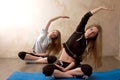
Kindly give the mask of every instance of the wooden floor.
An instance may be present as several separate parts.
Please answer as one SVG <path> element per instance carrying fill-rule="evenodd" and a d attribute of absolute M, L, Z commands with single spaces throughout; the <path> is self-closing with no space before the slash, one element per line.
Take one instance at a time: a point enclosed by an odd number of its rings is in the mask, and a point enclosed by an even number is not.
<path fill-rule="evenodd" d="M 31 72 L 39 72 L 40 71 L 41 73 L 42 69 L 42 67 L 46 64 L 27 64 L 23 61 L 19 59 L 0 59 L 0 80 L 6 80 L 12 73 L 16 71 Z M 116 68 L 120 68 L 120 61 L 119 61 L 113 57 L 103 57 L 103 66 L 97 70 L 100 71 L 106 71 L 111 70 Z"/>

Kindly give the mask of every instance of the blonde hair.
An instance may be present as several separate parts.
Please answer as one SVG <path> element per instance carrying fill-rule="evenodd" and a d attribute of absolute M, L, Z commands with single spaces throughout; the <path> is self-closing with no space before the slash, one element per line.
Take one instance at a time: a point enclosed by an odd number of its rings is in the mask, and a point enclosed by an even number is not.
<path fill-rule="evenodd" d="M 97 34 L 94 38 L 90 39 L 88 39 L 88 44 L 84 53 L 82 57 L 83 59 L 87 59 L 88 58 L 93 59 L 94 65 L 95 68 L 100 67 L 102 64 L 102 30 L 101 26 L 97 24 L 95 24 L 88 26 L 86 29 L 86 30 L 92 27 L 96 27 L 98 29 L 98 33 Z"/>
<path fill-rule="evenodd" d="M 52 43 L 48 45 L 47 49 L 47 53 L 50 54 L 56 55 L 59 54 L 60 51 L 62 47 L 61 46 L 61 34 L 59 30 L 54 30 L 57 31 L 58 34 L 56 38 L 54 39 L 52 39 Z"/>

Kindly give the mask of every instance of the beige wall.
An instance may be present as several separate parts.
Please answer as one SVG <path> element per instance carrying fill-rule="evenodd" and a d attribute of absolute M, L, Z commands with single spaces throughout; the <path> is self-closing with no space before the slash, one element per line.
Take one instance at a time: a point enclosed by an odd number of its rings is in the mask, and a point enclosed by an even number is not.
<path fill-rule="evenodd" d="M 119 43 L 119 53 L 116 57 L 119 61 L 120 59 L 120 41 Z M 120 40 L 120 20 L 119 22 L 119 42 Z"/>
<path fill-rule="evenodd" d="M 42 27 L 44 27 L 48 20 L 56 16 L 61 15 L 65 15 L 70 16 L 70 19 L 69 20 L 63 19 L 65 20 L 62 19 L 55 21 L 51 26 L 50 30 L 55 29 L 59 29 L 62 33 L 62 42 L 66 41 L 67 39 L 74 30 L 78 24 L 82 16 L 88 11 L 101 5 L 107 6 L 113 8 L 114 10 L 110 12 L 111 11 L 101 11 L 93 16 L 89 21 L 87 25 L 94 23 L 100 23 L 103 28 L 103 55 L 106 56 L 113 56 L 120 55 L 119 52 L 119 25 L 120 19 L 119 15 L 120 7 L 119 5 L 120 1 L 118 0 L 0 0 L 0 46 L 0 56 L 1 58 L 5 57 L 9 58 L 16 57 L 18 52 L 23 50 L 28 51 L 32 51 L 32 47 L 35 40 L 39 34 L 39 30 L 40 31 Z"/>

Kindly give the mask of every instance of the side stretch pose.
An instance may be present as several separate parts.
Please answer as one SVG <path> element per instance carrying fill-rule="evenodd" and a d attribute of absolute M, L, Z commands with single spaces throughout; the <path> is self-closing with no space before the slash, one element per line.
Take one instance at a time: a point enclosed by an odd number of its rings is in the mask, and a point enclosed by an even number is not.
<path fill-rule="evenodd" d="M 26 61 L 28 63 L 51 63 L 55 62 L 57 58 L 55 56 L 56 54 L 57 56 L 61 49 L 61 35 L 60 31 L 56 30 L 54 30 L 48 33 L 48 29 L 49 29 L 51 23 L 56 20 L 62 18 L 70 18 L 66 16 L 59 16 L 57 17 L 56 17 L 50 20 L 45 27 L 45 29 L 42 29 L 42 30 L 35 43 L 33 47 L 33 53 L 26 52 L 22 51 L 18 53 L 19 58 L 21 58 L 21 59 Z"/>
<path fill-rule="evenodd" d="M 90 65 L 86 64 L 80 64 L 84 59 L 89 57 L 94 60 L 94 63 L 96 67 L 100 66 L 102 62 L 101 58 L 102 56 L 102 29 L 100 25 L 96 24 L 95 24 L 88 26 L 85 30 L 85 25 L 86 25 L 90 17 L 97 12 L 101 10 L 109 10 L 108 8 L 104 7 L 98 7 L 86 13 L 83 17 L 81 21 L 74 32 L 73 33 L 70 37 L 63 45 L 63 47 L 64 47 L 61 55 L 57 64 L 49 64 L 44 67 L 43 68 L 43 73 L 47 76 L 54 75 L 52 76 L 59 77 L 74 77 L 87 76 L 89 77 L 92 73 L 92 67 Z"/>

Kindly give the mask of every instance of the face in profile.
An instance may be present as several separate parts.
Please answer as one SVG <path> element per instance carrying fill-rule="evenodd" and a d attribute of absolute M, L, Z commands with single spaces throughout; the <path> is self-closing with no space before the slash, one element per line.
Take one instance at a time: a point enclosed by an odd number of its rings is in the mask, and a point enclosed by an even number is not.
<path fill-rule="evenodd" d="M 94 38 L 98 33 L 98 28 L 94 26 L 89 28 L 88 28 L 85 33 L 85 36 L 88 40 L 90 38 Z"/>

